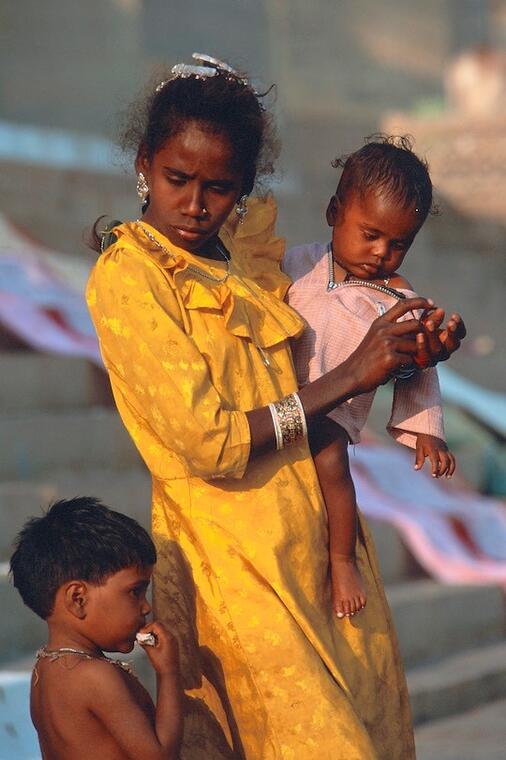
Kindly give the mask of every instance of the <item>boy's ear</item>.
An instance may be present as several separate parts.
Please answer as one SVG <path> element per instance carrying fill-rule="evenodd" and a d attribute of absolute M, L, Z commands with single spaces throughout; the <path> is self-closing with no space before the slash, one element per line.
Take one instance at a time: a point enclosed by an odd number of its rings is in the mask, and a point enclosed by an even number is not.
<path fill-rule="evenodd" d="M 327 222 L 330 227 L 334 227 L 339 221 L 341 210 L 340 203 L 335 193 L 331 198 L 328 205 L 326 213 Z"/>
<path fill-rule="evenodd" d="M 88 590 L 85 582 L 81 581 L 72 581 L 67 584 L 63 590 L 63 600 L 65 607 L 69 613 L 80 619 L 84 619 L 86 616 L 86 608 L 88 597 Z"/>

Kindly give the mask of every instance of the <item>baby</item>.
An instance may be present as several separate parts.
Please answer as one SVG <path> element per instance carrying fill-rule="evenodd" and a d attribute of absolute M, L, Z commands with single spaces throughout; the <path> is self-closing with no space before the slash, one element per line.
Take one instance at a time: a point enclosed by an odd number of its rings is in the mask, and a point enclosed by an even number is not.
<path fill-rule="evenodd" d="M 333 163 L 344 168 L 336 192 L 330 200 L 326 214 L 327 221 L 332 230 L 332 241 L 329 245 L 313 244 L 296 247 L 286 254 L 282 267 L 294 282 L 288 293 L 288 301 L 307 321 L 307 329 L 292 345 L 299 386 L 312 381 L 347 359 L 365 335 L 374 319 L 384 313 L 400 299 L 415 296 L 411 284 L 397 271 L 432 207 L 432 185 L 426 164 L 415 155 L 407 138 L 378 137 L 345 159 Z M 348 462 L 347 446 L 358 442 L 375 394 L 368 393 L 349 400 L 331 412 L 311 437 L 313 455 L 328 513 L 333 608 L 339 618 L 353 615 L 366 605 L 366 593 L 355 559 L 357 520 L 355 493 Z M 438 380 L 435 368 L 418 371 L 410 365 L 395 380 L 393 407 L 388 429 L 393 438 L 416 450 L 415 469 L 420 469 L 428 456 L 434 477 L 453 475 L 455 461 L 445 442 Z M 442 319 L 420 314 L 421 327 L 430 333 L 438 328 Z M 454 314 L 448 326 L 455 329 L 459 318 Z"/>
<path fill-rule="evenodd" d="M 145 623 L 151 610 L 146 595 L 156 557 L 154 545 L 146 531 L 131 518 L 109 509 L 95 499 L 82 497 L 53 504 L 44 516 L 30 519 L 19 534 L 10 564 L 13 581 L 27 606 L 48 623 L 48 644 L 38 651 L 31 686 L 31 716 L 38 734 L 43 759 L 75 760 L 94 757 L 102 760 L 123 760 L 128 757 L 150 760 L 177 759 L 182 733 L 182 696 L 176 642 L 159 623 Z M 137 636 L 156 672 L 158 691 L 156 708 L 147 692 L 131 672 L 129 664 L 105 656 L 104 651 L 131 652 Z"/>

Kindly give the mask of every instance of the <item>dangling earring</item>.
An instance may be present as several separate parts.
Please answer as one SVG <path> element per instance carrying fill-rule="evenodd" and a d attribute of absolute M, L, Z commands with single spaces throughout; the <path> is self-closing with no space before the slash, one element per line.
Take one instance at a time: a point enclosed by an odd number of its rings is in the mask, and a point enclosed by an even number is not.
<path fill-rule="evenodd" d="M 149 192 L 149 187 L 146 179 L 143 173 L 139 172 L 137 176 L 137 180 L 136 187 L 137 194 L 140 199 L 142 203 L 144 203 Z"/>
<path fill-rule="evenodd" d="M 247 201 L 248 197 L 246 193 L 240 197 L 237 203 L 236 208 L 236 213 L 239 218 L 239 223 L 242 224 L 248 212 Z"/>

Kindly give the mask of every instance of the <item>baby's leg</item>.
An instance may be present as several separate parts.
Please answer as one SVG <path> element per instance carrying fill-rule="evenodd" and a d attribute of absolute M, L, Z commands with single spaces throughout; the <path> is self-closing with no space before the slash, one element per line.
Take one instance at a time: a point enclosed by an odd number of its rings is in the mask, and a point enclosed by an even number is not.
<path fill-rule="evenodd" d="M 330 561 L 333 608 L 338 618 L 352 615 L 361 610 L 366 604 L 366 596 L 364 584 L 356 563 L 355 548 L 357 533 L 357 518 L 355 492 L 349 468 L 347 434 L 341 427 L 326 418 L 322 426 L 319 426 L 317 438 L 311 434 L 311 445 L 316 468 L 327 509 L 329 524 Z"/>

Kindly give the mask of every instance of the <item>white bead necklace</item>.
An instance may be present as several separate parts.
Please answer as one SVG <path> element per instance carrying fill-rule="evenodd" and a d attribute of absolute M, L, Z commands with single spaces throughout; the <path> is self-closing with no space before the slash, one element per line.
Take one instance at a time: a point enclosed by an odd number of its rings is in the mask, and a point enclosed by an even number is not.
<path fill-rule="evenodd" d="M 125 661 L 117 660 L 108 657 L 104 655 L 97 655 L 78 649 L 70 647 L 62 647 L 54 649 L 50 649 L 43 647 L 36 652 L 36 663 L 34 669 L 35 680 L 34 685 L 38 682 L 39 675 L 37 670 L 37 666 L 40 659 L 48 659 L 52 662 L 63 658 L 70 655 L 76 655 L 88 660 L 100 660 L 117 667 L 130 674 L 135 675 L 130 663 Z"/>
<path fill-rule="evenodd" d="M 216 242 L 216 249 L 224 259 L 226 266 L 226 271 L 223 277 L 217 277 L 206 272 L 201 268 L 191 264 L 187 266 L 188 270 L 195 274 L 217 283 L 224 283 L 228 278 L 231 272 L 230 267 L 230 258 L 224 250 L 220 241 Z M 161 250 L 172 258 L 176 258 L 174 253 L 173 253 L 159 241 L 156 238 L 144 225 L 140 220 L 137 220 L 138 225 L 149 240 Z"/>

